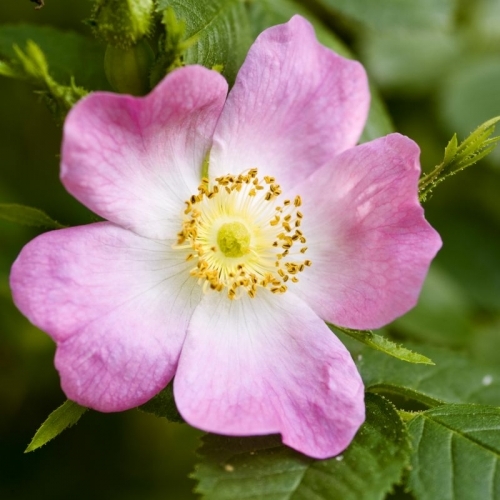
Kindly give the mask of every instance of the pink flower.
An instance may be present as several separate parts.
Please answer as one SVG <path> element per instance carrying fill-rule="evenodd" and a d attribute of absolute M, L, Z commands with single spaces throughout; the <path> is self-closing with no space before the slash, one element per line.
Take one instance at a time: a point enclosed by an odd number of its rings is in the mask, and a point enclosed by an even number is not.
<path fill-rule="evenodd" d="M 31 322 L 50 334 L 58 345 L 55 361 L 67 398 L 104 412 L 125 410 L 146 402 L 174 378 L 174 391 L 178 408 L 188 423 L 205 430 L 230 435 L 281 433 L 285 444 L 316 458 L 330 457 L 345 449 L 364 420 L 363 383 L 348 352 L 323 321 L 359 329 L 381 327 L 414 306 L 430 262 L 442 242 L 425 220 L 418 201 L 419 149 L 409 138 L 395 134 L 355 147 L 364 125 L 369 105 L 367 80 L 361 64 L 344 59 L 317 43 L 311 26 L 298 15 L 286 24 L 266 30 L 253 45 L 226 101 L 227 84 L 220 74 L 198 66 L 185 67 L 170 74 L 144 99 L 98 91 L 79 102 L 66 119 L 62 152 L 62 182 L 72 195 L 108 221 L 45 233 L 26 245 L 12 268 L 11 283 L 15 303 Z M 202 167 L 209 160 L 209 179 L 202 180 Z"/>

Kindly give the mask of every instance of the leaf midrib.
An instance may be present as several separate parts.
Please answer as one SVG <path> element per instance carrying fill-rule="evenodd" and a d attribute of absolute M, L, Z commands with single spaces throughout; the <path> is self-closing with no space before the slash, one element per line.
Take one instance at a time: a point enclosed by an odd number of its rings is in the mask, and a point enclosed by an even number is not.
<path fill-rule="evenodd" d="M 463 433 L 458 430 L 451 427 L 443 422 L 436 419 L 431 416 L 423 414 L 422 412 L 421 416 L 429 421 L 441 426 L 447 429 L 453 433 L 464 439 L 469 441 L 480 448 L 488 451 L 495 455 L 496 459 L 500 459 L 500 451 L 493 448 L 475 439 L 469 435 Z"/>

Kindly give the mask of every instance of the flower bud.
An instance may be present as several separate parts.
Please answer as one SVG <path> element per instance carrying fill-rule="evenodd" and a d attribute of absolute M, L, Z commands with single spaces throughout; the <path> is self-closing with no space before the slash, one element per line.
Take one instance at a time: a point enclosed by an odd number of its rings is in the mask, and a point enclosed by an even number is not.
<path fill-rule="evenodd" d="M 145 95 L 149 90 L 149 72 L 154 59 L 154 55 L 152 50 L 147 41 L 143 38 L 139 43 L 128 48 L 121 48 L 109 44 L 106 50 L 104 62 L 105 73 L 110 84 L 118 93 L 125 93 L 133 95 Z"/>
<path fill-rule="evenodd" d="M 151 28 L 154 8 L 154 0 L 96 0 L 90 22 L 94 29 L 96 36 L 109 44 L 119 47 L 124 48 L 128 47 L 136 43 L 149 33 Z"/>

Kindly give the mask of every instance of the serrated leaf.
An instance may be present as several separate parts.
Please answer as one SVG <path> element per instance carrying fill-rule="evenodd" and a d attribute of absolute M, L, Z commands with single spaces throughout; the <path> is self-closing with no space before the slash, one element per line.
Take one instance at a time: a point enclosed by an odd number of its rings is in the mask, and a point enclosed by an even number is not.
<path fill-rule="evenodd" d="M 473 165 L 493 151 L 500 140 L 500 136 L 491 137 L 495 129 L 496 124 L 500 121 L 500 115 L 485 122 L 478 127 L 465 139 L 457 146 L 456 133 L 446 147 L 443 161 L 433 169 L 430 173 L 423 175 L 419 182 L 419 195 L 420 201 L 425 201 L 436 186 L 449 177 L 454 175 L 464 169 Z"/>
<path fill-rule="evenodd" d="M 183 43 L 188 47 L 184 54 L 184 62 L 188 64 L 200 64 L 209 68 L 219 65 L 223 65 L 223 74 L 229 81 L 233 82 L 237 72 L 244 59 L 252 41 L 249 18 L 242 0 L 213 0 L 209 2 L 201 2 L 197 0 L 159 0 L 157 10 L 162 12 L 169 8 L 173 9 L 176 18 L 185 22 L 186 29 Z"/>
<path fill-rule="evenodd" d="M 0 203 L 0 219 L 31 227 L 40 227 L 48 229 L 60 229 L 66 227 L 51 218 L 41 210 L 17 204 Z"/>
<path fill-rule="evenodd" d="M 409 479 L 409 487 L 419 500 L 478 500 L 494 500 L 500 498 L 500 474 L 498 474 L 500 453 L 500 408 L 477 405 L 447 405 L 423 412 L 410 421 L 408 429 L 412 437 L 414 451 Z"/>
<path fill-rule="evenodd" d="M 395 343 L 385 337 L 379 335 L 367 330 L 356 330 L 334 325 L 327 325 L 334 331 L 340 331 L 366 345 L 374 349 L 382 352 L 399 360 L 419 364 L 427 364 L 434 365 L 433 361 L 427 357 Z"/>
<path fill-rule="evenodd" d="M 33 451 L 39 448 L 57 436 L 66 429 L 76 424 L 81 417 L 87 410 L 88 408 L 83 407 L 72 401 L 67 400 L 64 404 L 51 413 L 47 419 L 38 430 L 26 450 L 25 453 Z"/>
<path fill-rule="evenodd" d="M 173 385 L 171 382 L 167 387 L 146 403 L 138 407 L 142 411 L 156 415 L 156 416 L 165 418 L 171 422 L 183 423 L 184 421 L 176 406 L 173 393 Z"/>
<path fill-rule="evenodd" d="M 452 26 L 455 13 L 455 2 L 451 0 L 420 0 L 416 2 L 411 0 L 317 0 L 315 1 L 334 12 L 339 13 L 372 29 L 380 31 L 393 30 L 404 30 L 413 29 L 417 30 L 446 29 Z"/>
<path fill-rule="evenodd" d="M 0 26 L 0 59 L 9 60 L 15 57 L 14 45 L 24 48 L 28 40 L 32 40 L 38 46 L 45 55 L 52 77 L 63 85 L 70 85 L 73 76 L 78 85 L 93 90 L 110 88 L 104 73 L 104 48 L 94 40 L 74 32 L 62 31 L 52 27 L 23 24 Z"/>
<path fill-rule="evenodd" d="M 367 419 L 348 449 L 338 457 L 326 460 L 314 460 L 281 445 L 279 437 L 271 436 L 248 438 L 232 438 L 213 435 L 205 435 L 200 453 L 203 462 L 197 466 L 193 476 L 199 483 L 196 490 L 207 500 L 238 500 L 250 498 L 254 500 L 367 500 L 381 500 L 394 484 L 398 482 L 409 458 L 410 448 L 406 428 L 392 405 L 387 400 L 372 394 L 366 394 Z"/>
<path fill-rule="evenodd" d="M 353 352 L 354 356 L 367 390 L 389 395 L 393 394 L 418 401 L 428 406 L 436 406 L 443 402 L 454 403 L 472 403 L 496 405 L 500 405 L 500 369 L 493 367 L 485 367 L 476 363 L 467 356 L 459 353 L 441 348 L 420 345 L 416 347 L 434 360 L 436 366 L 403 364 L 394 359 L 364 347 Z"/>

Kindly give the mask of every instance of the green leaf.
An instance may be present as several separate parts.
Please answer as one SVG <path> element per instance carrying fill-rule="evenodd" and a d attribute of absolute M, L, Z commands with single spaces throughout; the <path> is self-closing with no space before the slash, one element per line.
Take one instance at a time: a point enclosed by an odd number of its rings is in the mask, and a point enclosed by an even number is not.
<path fill-rule="evenodd" d="M 448 405 L 429 410 L 420 414 L 410 421 L 408 428 L 412 437 L 414 452 L 412 459 L 412 466 L 409 477 L 409 487 L 419 500 L 438 500 L 471 499 L 492 500 L 500 498 L 500 474 L 498 474 L 500 453 L 500 408 L 477 405 Z"/>
<path fill-rule="evenodd" d="M 447 29 L 453 25 L 455 13 L 455 0 L 376 0 L 314 0 L 319 4 L 336 13 L 341 14 L 374 30 L 382 31 L 391 30 L 405 30 L 412 29 L 416 30 Z"/>
<path fill-rule="evenodd" d="M 219 65 L 223 65 L 223 73 L 229 82 L 233 82 L 237 72 L 244 59 L 252 41 L 249 19 L 244 4 L 241 0 L 213 0 L 209 2 L 201 2 L 197 0 L 159 0 L 157 10 L 161 12 L 168 8 L 173 9 L 176 18 L 185 22 L 185 38 L 182 42 L 188 47 L 184 54 L 184 62 L 188 64 L 200 64 L 209 68 Z"/>
<path fill-rule="evenodd" d="M 67 400 L 64 404 L 51 413 L 47 419 L 38 430 L 26 450 L 25 453 L 33 451 L 39 448 L 57 436 L 67 428 L 75 425 L 88 408 L 83 407 L 72 401 Z"/>
<path fill-rule="evenodd" d="M 419 182 L 419 196 L 421 201 L 425 201 L 427 197 L 437 185 L 449 177 L 476 163 L 492 152 L 496 145 L 500 140 L 500 136 L 491 137 L 495 129 L 496 124 L 500 121 L 500 115 L 489 120 L 482 124 L 463 141 L 458 145 L 456 133 L 452 138 L 446 147 L 443 161 L 431 172 L 422 176 Z"/>
<path fill-rule="evenodd" d="M 485 367 L 476 363 L 466 355 L 441 348 L 419 345 L 418 349 L 433 359 L 436 366 L 403 364 L 396 360 L 365 347 L 352 351 L 367 390 L 383 394 L 401 396 L 420 402 L 427 406 L 436 406 L 443 402 L 454 403 L 472 403 L 496 405 L 500 405 L 500 369 L 496 367 Z"/>
<path fill-rule="evenodd" d="M 173 393 L 173 385 L 171 382 L 167 387 L 146 403 L 138 407 L 142 411 L 156 415 L 156 416 L 166 418 L 169 422 L 184 423 L 184 420 L 177 409 Z"/>
<path fill-rule="evenodd" d="M 396 344 L 385 337 L 375 334 L 371 331 L 355 330 L 337 326 L 335 325 L 327 325 L 334 331 L 340 331 L 349 336 L 370 347 L 400 360 L 411 363 L 422 364 L 427 364 L 434 365 L 433 361 L 427 357 Z"/>
<path fill-rule="evenodd" d="M 247 438 L 232 438 L 213 435 L 205 435 L 200 453 L 202 461 L 196 468 L 193 477 L 199 482 L 196 491 L 202 494 L 204 500 L 237 500 L 249 498 L 256 500 L 368 500 L 383 499 L 392 486 L 400 480 L 404 468 L 408 463 L 410 447 L 406 429 L 395 409 L 387 400 L 372 394 L 366 394 L 367 419 L 347 450 L 337 457 L 326 460 L 313 460 L 282 445 L 278 436 Z"/>
<path fill-rule="evenodd" d="M 17 204 L 12 204 L 0 203 L 0 219 L 31 227 L 40 227 L 50 229 L 60 229 L 66 227 L 52 219 L 42 211 L 38 209 Z"/>
<path fill-rule="evenodd" d="M 32 40 L 41 50 L 45 56 L 50 70 L 51 76 L 62 85 L 70 85 L 73 77 L 78 84 L 90 90 L 105 89 L 110 88 L 104 73 L 104 48 L 94 40 L 77 33 L 61 31 L 52 27 L 23 24 L 0 26 L 0 59 L 9 60 L 15 58 L 16 54 L 13 46 L 25 47 L 28 40 Z"/>

